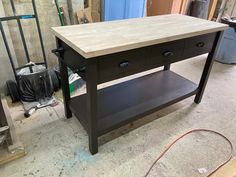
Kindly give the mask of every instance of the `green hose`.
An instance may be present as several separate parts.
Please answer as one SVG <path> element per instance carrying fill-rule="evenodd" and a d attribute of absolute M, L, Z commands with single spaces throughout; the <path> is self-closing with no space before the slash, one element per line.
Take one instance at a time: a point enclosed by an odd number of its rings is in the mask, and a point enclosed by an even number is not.
<path fill-rule="evenodd" d="M 64 18 L 63 17 L 62 12 L 59 6 L 58 0 L 55 0 L 55 2 L 57 9 L 60 21 L 61 25 L 61 26 L 65 26 Z"/>

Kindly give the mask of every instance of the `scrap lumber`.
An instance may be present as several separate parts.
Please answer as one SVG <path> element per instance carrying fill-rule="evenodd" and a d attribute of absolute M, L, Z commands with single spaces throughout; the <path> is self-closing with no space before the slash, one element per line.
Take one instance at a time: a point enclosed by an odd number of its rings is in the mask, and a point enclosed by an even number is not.
<path fill-rule="evenodd" d="M 218 0 L 213 0 L 212 3 L 210 10 L 209 17 L 208 15 L 208 20 L 212 20 L 214 16 L 215 11 L 217 6 Z"/>
<path fill-rule="evenodd" d="M 15 128 L 10 112 L 6 98 L 7 97 L 5 97 L 1 95 L 1 109 L 0 114 L 1 112 L 1 118 L 0 116 L 2 126 L 8 126 L 10 130 L 10 132 L 6 140 L 7 140 L 6 142 L 7 148 L 4 148 L 4 146 L 1 146 L 0 153 L 0 166 L 4 164 L 19 158 L 25 156 L 26 154 L 25 148 L 21 141 L 20 141 L 15 129 Z"/>
<path fill-rule="evenodd" d="M 21 144 L 15 144 L 8 147 L 8 150 L 4 149 L 6 150 L 2 149 L 0 152 L 0 166 L 10 162 L 14 160 L 18 159 L 26 155 L 26 152 L 24 146 Z"/>
<path fill-rule="evenodd" d="M 86 8 L 82 10 L 80 10 L 77 12 L 77 16 L 79 24 L 91 23 L 93 22 L 91 13 L 91 9 L 90 8 Z"/>

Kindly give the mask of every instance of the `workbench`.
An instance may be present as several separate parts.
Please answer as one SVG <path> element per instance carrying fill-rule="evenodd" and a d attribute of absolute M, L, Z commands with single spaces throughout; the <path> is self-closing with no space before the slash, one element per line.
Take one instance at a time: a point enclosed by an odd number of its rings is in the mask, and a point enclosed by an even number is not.
<path fill-rule="evenodd" d="M 98 152 L 98 137 L 126 124 L 134 121 L 147 115 L 191 96 L 195 95 L 195 103 L 200 103 L 204 92 L 214 59 L 217 48 L 223 32 L 228 27 L 227 25 L 177 14 L 167 15 L 141 18 L 98 23 L 60 27 L 54 27 L 52 30 L 56 37 L 57 47 L 53 52 L 58 56 L 59 61 L 65 112 L 67 118 L 72 117 L 72 111 L 87 131 L 89 138 L 89 148 L 91 153 L 94 154 Z M 173 63 L 174 63 L 209 52 L 199 84 L 197 84 L 171 71 L 169 66 Z M 67 66 L 80 75 L 86 82 L 87 93 L 71 98 L 69 88 Z M 164 66 L 163 71 L 157 72 L 101 89 L 97 89 L 98 84 L 103 83 L 159 67 Z"/>

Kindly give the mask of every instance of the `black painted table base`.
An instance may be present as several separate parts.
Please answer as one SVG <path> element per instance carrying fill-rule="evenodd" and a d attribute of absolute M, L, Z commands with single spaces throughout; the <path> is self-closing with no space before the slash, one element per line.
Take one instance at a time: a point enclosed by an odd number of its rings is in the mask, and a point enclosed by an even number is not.
<path fill-rule="evenodd" d="M 67 118 L 72 117 L 72 111 L 86 130 L 89 136 L 89 148 L 91 153 L 94 154 L 98 152 L 98 137 L 108 132 L 147 115 L 191 96 L 195 95 L 195 103 L 200 103 L 203 95 L 212 66 L 221 36 L 221 32 L 209 34 L 156 45 L 141 48 L 123 52 L 87 59 L 84 58 L 61 40 L 57 38 L 57 42 L 58 48 L 55 52 L 59 59 L 65 114 Z M 189 80 L 171 71 L 170 66 L 172 63 L 187 59 L 205 53 L 209 53 L 199 84 L 196 84 Z M 69 85 L 68 80 L 67 67 L 70 67 L 73 71 L 78 73 L 86 82 L 87 89 L 87 93 L 73 98 L 70 97 Z M 96 85 L 109 81 L 134 74 L 161 66 L 164 66 L 164 70 L 102 89 L 98 90 Z"/>

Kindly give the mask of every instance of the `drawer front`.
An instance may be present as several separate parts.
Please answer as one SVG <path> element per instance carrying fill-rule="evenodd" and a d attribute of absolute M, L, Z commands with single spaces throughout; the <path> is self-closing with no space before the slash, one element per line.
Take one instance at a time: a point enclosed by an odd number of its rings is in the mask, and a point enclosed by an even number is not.
<path fill-rule="evenodd" d="M 62 54 L 63 61 L 72 71 L 77 73 L 78 75 L 84 79 L 85 79 L 85 73 L 86 63 L 86 59 L 79 54 L 74 50 L 67 45 L 68 44 L 63 43 L 61 44 L 64 50 Z"/>
<path fill-rule="evenodd" d="M 141 71 L 146 67 L 147 56 L 147 49 L 145 48 L 140 48 L 142 49 L 137 49 L 124 52 L 122 52 L 101 57 L 98 62 L 98 66 L 99 80 L 102 81 L 107 81 L 111 79 L 115 79 L 133 74 L 134 74 Z"/>
<path fill-rule="evenodd" d="M 184 40 L 177 40 L 179 41 L 165 43 L 152 46 L 149 48 L 150 52 L 150 55 L 148 61 L 150 67 L 153 68 L 167 64 L 169 64 L 178 61 L 182 59 L 182 55 L 184 50 Z"/>
<path fill-rule="evenodd" d="M 186 58 L 194 57 L 202 54 L 209 53 L 211 50 L 213 46 L 214 41 L 216 36 L 216 33 L 211 33 L 213 34 L 208 34 L 195 37 L 191 38 L 185 40 L 185 48 L 183 57 Z"/>

